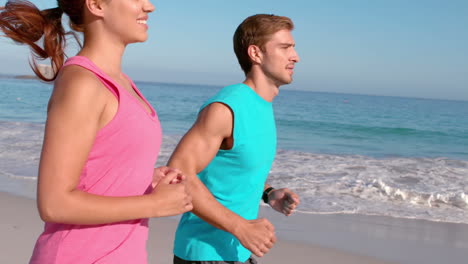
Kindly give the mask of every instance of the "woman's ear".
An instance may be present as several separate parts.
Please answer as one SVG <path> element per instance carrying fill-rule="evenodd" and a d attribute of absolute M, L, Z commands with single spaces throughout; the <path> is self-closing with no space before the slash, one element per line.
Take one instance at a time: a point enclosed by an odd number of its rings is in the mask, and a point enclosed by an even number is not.
<path fill-rule="evenodd" d="M 103 7 L 104 1 L 102 0 L 85 0 L 85 5 L 89 12 L 95 16 L 100 17 L 102 17 L 104 13 L 103 11 Z"/>

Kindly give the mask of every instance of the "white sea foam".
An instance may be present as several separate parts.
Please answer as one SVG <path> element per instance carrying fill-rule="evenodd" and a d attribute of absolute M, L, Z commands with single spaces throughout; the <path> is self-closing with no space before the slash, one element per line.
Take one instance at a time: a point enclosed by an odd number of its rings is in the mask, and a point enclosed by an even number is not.
<path fill-rule="evenodd" d="M 279 150 L 268 180 L 269 184 L 276 187 L 287 187 L 296 191 L 301 196 L 301 203 L 297 212 L 321 214 L 353 214 L 382 215 L 405 218 L 415 218 L 436 221 L 468 223 L 468 161 L 439 158 L 384 158 L 380 159 L 364 156 L 318 154 L 294 151 Z M 44 125 L 39 124 L 8 122 L 0 122 L 0 186 L 5 185 L 23 188 L 25 184 L 4 184 L 14 182 L 34 181 L 36 177 Z M 157 166 L 164 165 L 167 161 L 181 136 L 164 136 Z M 25 190 L 12 190 L 20 192 Z"/>
<path fill-rule="evenodd" d="M 293 151 L 279 151 L 271 172 L 269 183 L 274 186 L 288 186 L 300 194 L 302 202 L 298 210 L 304 212 L 325 213 L 355 213 L 373 215 L 383 215 L 407 218 L 416 218 L 436 221 L 459 222 L 468 222 L 468 162 L 441 158 L 396 158 L 378 159 L 362 156 L 345 156 L 304 153 Z"/>

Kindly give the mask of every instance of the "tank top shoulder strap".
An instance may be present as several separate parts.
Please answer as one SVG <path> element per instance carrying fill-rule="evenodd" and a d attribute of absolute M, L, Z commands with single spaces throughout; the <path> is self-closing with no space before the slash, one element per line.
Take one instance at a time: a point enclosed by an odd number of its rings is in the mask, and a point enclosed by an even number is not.
<path fill-rule="evenodd" d="M 106 88 L 110 90 L 115 96 L 119 98 L 120 92 L 118 87 L 110 77 L 108 76 L 90 60 L 87 58 L 83 56 L 75 56 L 68 59 L 67 59 L 63 66 L 64 67 L 71 65 L 75 65 L 80 66 L 90 71 L 96 75 L 99 78 Z"/>

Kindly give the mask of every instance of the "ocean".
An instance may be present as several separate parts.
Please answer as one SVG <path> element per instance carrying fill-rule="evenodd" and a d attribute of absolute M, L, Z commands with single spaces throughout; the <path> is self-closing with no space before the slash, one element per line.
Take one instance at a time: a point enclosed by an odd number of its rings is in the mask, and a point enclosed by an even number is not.
<path fill-rule="evenodd" d="M 301 198 L 298 214 L 355 214 L 388 216 L 400 218 L 411 218 L 445 222 L 468 223 L 468 101 L 456 101 L 299 91 L 282 89 L 274 102 L 278 133 L 278 152 L 267 183 L 277 187 L 287 187 L 296 191 Z M 47 104 L 53 86 L 34 80 L 22 80 L 10 78 L 0 78 L 0 190 L 29 197 L 35 197 L 35 189 Z M 161 121 L 164 133 L 163 144 L 157 165 L 164 165 L 182 135 L 188 130 L 195 119 L 199 106 L 222 87 L 198 85 L 135 82 L 156 110 Z"/>

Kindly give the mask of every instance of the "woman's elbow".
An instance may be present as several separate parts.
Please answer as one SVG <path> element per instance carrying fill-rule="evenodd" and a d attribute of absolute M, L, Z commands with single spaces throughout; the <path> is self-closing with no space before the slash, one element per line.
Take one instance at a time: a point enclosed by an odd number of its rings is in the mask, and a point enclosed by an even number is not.
<path fill-rule="evenodd" d="M 63 215 L 64 207 L 58 205 L 54 202 L 46 201 L 39 199 L 38 202 L 38 209 L 40 218 L 45 222 L 52 222 L 56 223 L 63 222 Z"/>

